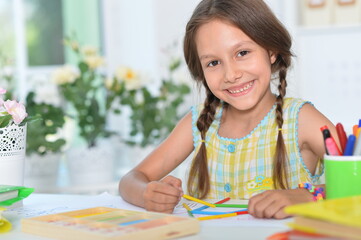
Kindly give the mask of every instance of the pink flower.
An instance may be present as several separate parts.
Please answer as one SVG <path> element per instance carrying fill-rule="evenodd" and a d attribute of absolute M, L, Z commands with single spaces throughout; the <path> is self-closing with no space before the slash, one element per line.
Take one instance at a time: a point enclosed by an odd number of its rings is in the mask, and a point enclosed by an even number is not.
<path fill-rule="evenodd" d="M 1 88 L 0 89 L 0 95 L 5 94 L 7 91 L 5 89 Z M 3 105 L 4 102 L 2 98 L 0 98 L 0 105 Z"/>
<path fill-rule="evenodd" d="M 11 115 L 12 115 L 13 120 L 16 124 L 20 124 L 27 116 L 28 115 L 26 112 L 24 105 L 21 104 L 14 100 L 8 100 L 4 102 L 4 106 L 7 112 Z"/>

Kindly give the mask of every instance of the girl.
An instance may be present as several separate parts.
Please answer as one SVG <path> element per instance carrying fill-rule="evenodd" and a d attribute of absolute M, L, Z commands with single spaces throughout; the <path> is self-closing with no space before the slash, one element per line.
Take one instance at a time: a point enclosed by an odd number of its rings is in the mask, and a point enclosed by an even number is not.
<path fill-rule="evenodd" d="M 332 123 L 309 103 L 299 99 L 285 98 L 287 70 L 291 61 L 291 38 L 287 31 L 262 0 L 204 0 L 199 3 L 187 25 L 184 43 L 184 54 L 189 69 L 194 79 L 205 87 L 206 97 L 204 104 L 196 107 L 181 120 L 167 139 L 142 162 L 120 180 L 119 190 L 121 195 L 126 201 L 153 211 L 171 213 L 183 194 L 181 180 L 172 176 L 165 176 L 184 161 L 191 152 L 196 152 L 189 173 L 187 186 L 189 194 L 198 198 L 221 199 L 227 197 L 242 199 L 249 199 L 249 214 L 261 218 L 286 218 L 283 207 L 296 203 L 312 201 L 312 194 L 305 189 L 297 189 L 298 183 L 305 182 L 315 183 L 323 170 L 321 159 L 325 152 L 320 126 L 328 125 L 332 133 L 336 135 L 335 129 Z M 271 90 L 271 79 L 278 80 L 278 90 L 276 95 Z"/>

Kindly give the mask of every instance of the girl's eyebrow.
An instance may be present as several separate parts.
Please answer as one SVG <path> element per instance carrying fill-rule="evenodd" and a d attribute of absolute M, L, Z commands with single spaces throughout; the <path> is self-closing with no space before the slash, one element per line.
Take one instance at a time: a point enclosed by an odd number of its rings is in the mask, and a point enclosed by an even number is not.
<path fill-rule="evenodd" d="M 201 60 L 205 60 L 206 59 L 213 58 L 216 56 L 210 55 L 203 55 L 198 58 Z"/>

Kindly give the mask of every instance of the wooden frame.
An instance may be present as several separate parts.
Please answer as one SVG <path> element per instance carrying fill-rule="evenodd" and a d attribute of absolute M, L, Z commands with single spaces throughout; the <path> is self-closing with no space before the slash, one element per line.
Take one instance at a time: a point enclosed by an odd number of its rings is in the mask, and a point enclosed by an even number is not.
<path fill-rule="evenodd" d="M 98 207 L 81 210 L 48 215 L 30 218 L 21 220 L 21 228 L 24 233 L 29 233 L 51 238 L 68 240 L 71 239 L 103 240 L 144 239 L 168 239 L 197 233 L 200 229 L 199 221 L 194 218 L 183 217 L 167 214 L 148 212 L 141 212 L 119 209 L 103 207 Z"/>

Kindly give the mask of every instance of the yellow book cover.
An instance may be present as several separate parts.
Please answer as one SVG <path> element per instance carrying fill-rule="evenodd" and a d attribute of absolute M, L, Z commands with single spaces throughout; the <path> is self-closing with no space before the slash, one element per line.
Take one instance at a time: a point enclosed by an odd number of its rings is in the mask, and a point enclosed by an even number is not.
<path fill-rule="evenodd" d="M 293 205 L 285 208 L 285 212 L 289 214 L 322 220 L 334 223 L 352 227 L 361 228 L 361 196 L 354 196 L 352 197 L 342 198 L 315 202 Z"/>

